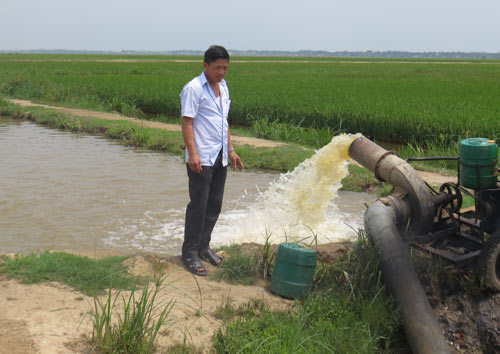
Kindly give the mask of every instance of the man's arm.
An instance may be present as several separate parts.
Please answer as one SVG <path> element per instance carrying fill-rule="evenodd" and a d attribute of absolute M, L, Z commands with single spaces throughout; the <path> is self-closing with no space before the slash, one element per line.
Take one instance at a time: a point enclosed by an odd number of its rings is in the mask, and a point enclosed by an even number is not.
<path fill-rule="evenodd" d="M 229 153 L 228 154 L 234 172 L 237 168 L 241 171 L 244 167 L 239 156 L 236 153 L 233 148 L 230 132 L 228 127 L 227 131 L 228 141 L 228 149 Z"/>
<path fill-rule="evenodd" d="M 202 172 L 201 162 L 199 157 L 195 148 L 194 139 L 194 134 L 192 125 L 194 121 L 194 118 L 183 116 L 182 119 L 182 131 L 183 139 L 189 154 L 189 158 L 188 165 L 190 169 L 194 172 L 198 174 Z"/>

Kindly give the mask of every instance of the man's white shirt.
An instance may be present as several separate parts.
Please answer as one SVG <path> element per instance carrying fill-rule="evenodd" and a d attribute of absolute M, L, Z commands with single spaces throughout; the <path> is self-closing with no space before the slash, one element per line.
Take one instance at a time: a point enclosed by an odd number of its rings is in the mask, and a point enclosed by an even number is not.
<path fill-rule="evenodd" d="M 220 91 L 220 97 L 216 97 L 208 82 L 204 73 L 203 73 L 185 85 L 180 95 L 181 99 L 181 116 L 194 118 L 193 124 L 194 142 L 196 151 L 200 158 L 202 166 L 213 166 L 220 150 L 223 149 L 222 156 L 222 162 L 223 166 L 227 166 L 228 162 L 228 139 L 227 135 L 228 127 L 228 123 L 227 118 L 230 106 L 229 92 L 225 80 L 223 80 L 219 83 Z M 186 148 L 186 163 L 189 159 L 189 153 Z"/>

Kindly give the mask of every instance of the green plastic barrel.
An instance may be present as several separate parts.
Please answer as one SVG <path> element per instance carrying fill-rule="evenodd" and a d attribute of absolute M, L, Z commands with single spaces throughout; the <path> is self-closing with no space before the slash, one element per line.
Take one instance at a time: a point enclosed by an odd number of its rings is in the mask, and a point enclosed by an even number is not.
<path fill-rule="evenodd" d="M 302 247 L 296 243 L 284 243 L 279 245 L 276 257 L 275 265 L 272 276 L 271 291 L 284 297 L 291 298 L 302 298 L 308 295 L 311 288 L 316 264 L 317 252 L 312 249 Z"/>
<path fill-rule="evenodd" d="M 461 183 L 464 187 L 474 189 L 483 189 L 496 188 L 498 171 L 497 172 L 498 152 L 498 147 L 495 142 L 484 138 L 471 138 L 460 141 L 460 171 Z"/>

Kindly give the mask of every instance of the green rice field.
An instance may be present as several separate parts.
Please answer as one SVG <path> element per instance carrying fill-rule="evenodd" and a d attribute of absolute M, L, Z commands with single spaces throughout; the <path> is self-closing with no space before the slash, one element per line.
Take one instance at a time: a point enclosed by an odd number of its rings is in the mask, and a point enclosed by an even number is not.
<path fill-rule="evenodd" d="M 354 58 L 307 58 L 233 57 L 227 77 L 232 103 L 229 117 L 232 125 L 279 124 L 295 127 L 312 128 L 334 135 L 340 131 L 363 134 L 378 141 L 425 145 L 430 143 L 444 146 L 456 143 L 460 138 L 479 136 L 500 140 L 500 61 L 484 60 L 398 60 Z M 148 56 L 22 55 L 2 54 L 0 58 L 0 95 L 63 105 L 115 111 L 129 115 L 161 120 L 178 119 L 180 113 L 179 94 L 184 84 L 202 71 L 201 57 Z"/>

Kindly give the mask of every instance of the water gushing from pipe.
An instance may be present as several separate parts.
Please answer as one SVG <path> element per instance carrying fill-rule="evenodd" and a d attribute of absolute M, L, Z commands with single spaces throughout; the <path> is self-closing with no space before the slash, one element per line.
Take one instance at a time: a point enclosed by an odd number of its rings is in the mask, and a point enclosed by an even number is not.
<path fill-rule="evenodd" d="M 281 175 L 265 192 L 260 195 L 248 214 L 239 224 L 234 242 L 264 242 L 266 234 L 272 234 L 272 242 L 281 242 L 285 240 L 303 240 L 316 235 L 319 244 L 349 237 L 353 232 L 345 222 L 343 216 L 338 213 L 338 209 L 332 202 L 337 196 L 338 190 L 341 186 L 341 180 L 348 175 L 348 148 L 354 139 L 361 137 L 360 133 L 356 135 L 341 134 L 333 138 L 331 142 L 319 150 L 310 158 L 305 160 L 292 171 Z"/>

